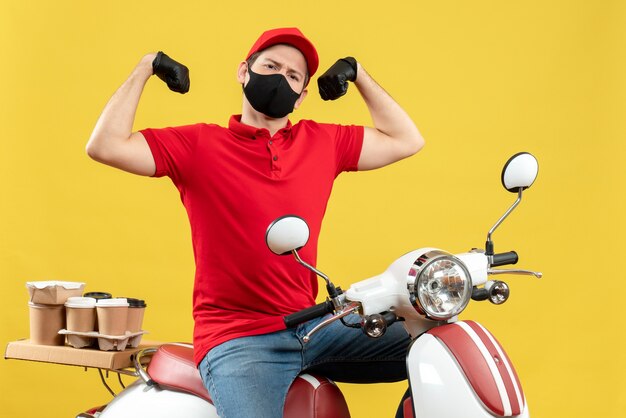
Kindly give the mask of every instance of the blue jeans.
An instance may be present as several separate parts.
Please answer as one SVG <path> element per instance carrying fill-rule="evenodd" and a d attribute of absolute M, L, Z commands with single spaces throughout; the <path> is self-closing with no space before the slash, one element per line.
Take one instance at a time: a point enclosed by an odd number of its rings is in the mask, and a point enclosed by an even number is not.
<path fill-rule="evenodd" d="M 384 336 L 377 339 L 368 338 L 360 329 L 349 328 L 337 321 L 314 334 L 309 343 L 303 343 L 303 337 L 323 319 L 319 318 L 290 329 L 263 335 L 240 338 L 228 341 L 210 350 L 200 364 L 199 369 L 205 386 L 209 392 L 221 418 L 282 418 L 284 404 L 289 387 L 298 374 L 304 371 L 319 373 L 335 381 L 357 383 L 392 382 L 406 379 L 406 353 L 410 340 L 401 323 L 392 324 Z"/>

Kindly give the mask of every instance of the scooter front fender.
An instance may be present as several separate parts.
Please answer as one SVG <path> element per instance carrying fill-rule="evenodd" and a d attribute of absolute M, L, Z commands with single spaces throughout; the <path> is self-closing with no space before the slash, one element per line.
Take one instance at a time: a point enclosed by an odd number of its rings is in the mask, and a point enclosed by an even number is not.
<path fill-rule="evenodd" d="M 100 414 L 98 418 L 134 418 L 138 417 L 161 418 L 181 417 L 190 418 L 218 418 L 216 410 L 212 404 L 201 398 L 181 391 L 177 391 L 146 385 L 142 380 L 137 380 L 117 395 Z"/>
<path fill-rule="evenodd" d="M 520 383 L 512 364 L 501 346 L 485 328 L 473 321 L 459 321 L 454 323 L 436 327 L 423 334 L 412 343 L 407 359 L 408 372 L 412 395 L 415 417 L 444 418 L 487 418 L 511 416 L 525 418 L 529 417 L 528 409 Z"/>

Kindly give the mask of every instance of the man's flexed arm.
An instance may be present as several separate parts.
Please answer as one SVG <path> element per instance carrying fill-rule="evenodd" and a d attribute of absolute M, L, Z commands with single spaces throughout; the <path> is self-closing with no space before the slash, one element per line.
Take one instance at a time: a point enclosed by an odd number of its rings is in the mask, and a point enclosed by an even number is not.
<path fill-rule="evenodd" d="M 132 128 L 139 100 L 148 79 L 154 74 L 165 81 L 171 90 L 183 93 L 187 92 L 189 88 L 189 79 L 187 67 L 172 60 L 160 51 L 158 54 L 149 54 L 143 57 L 124 84 L 117 90 L 107 104 L 98 120 L 86 147 L 87 154 L 95 160 L 114 167 L 136 174 L 150 176 L 155 173 L 156 168 L 153 156 L 145 139 L 141 133 L 137 132 L 133 133 Z"/>
<path fill-rule="evenodd" d="M 346 93 L 348 86 L 348 80 L 354 82 L 367 106 L 373 121 L 374 128 L 365 127 L 363 146 L 358 164 L 359 170 L 370 170 L 390 164 L 414 154 L 423 147 L 424 141 L 419 131 L 409 116 L 391 96 L 381 87 L 374 80 L 354 58 L 348 57 L 337 61 L 326 73 L 319 77 L 318 82 L 321 97 L 325 100 L 334 100 Z"/>

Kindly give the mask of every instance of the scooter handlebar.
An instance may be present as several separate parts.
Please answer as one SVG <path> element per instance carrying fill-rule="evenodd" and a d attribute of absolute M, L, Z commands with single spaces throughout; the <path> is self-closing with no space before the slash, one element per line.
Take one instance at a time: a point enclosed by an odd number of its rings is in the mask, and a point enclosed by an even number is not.
<path fill-rule="evenodd" d="M 491 266 L 494 267 L 508 265 L 512 265 L 517 263 L 519 258 L 517 253 L 514 250 L 509 252 L 501 253 L 493 255 Z"/>
<path fill-rule="evenodd" d="M 287 328 L 294 327 L 302 323 L 310 320 L 316 318 L 323 316 L 334 311 L 334 307 L 332 302 L 328 300 L 326 301 L 308 308 L 302 310 L 286 316 L 284 318 L 284 322 Z"/>

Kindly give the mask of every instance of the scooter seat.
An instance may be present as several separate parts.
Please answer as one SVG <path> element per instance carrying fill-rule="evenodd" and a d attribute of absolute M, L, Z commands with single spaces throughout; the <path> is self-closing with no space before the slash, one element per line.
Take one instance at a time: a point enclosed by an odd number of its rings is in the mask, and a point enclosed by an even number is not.
<path fill-rule="evenodd" d="M 183 391 L 194 394 L 212 403 L 210 396 L 204 386 L 197 368 L 193 360 L 193 347 L 185 345 L 166 344 L 161 346 L 153 356 L 148 366 L 148 373 L 152 379 L 160 386 Z"/>
<path fill-rule="evenodd" d="M 292 383 L 287 396 L 284 409 L 284 418 L 351 418 L 345 399 L 335 383 L 324 377 L 302 374 Z M 148 374 L 159 386 L 191 393 L 213 403 L 204 386 L 199 373 L 193 360 L 193 347 L 186 345 L 165 344 L 161 346 L 153 356 L 148 366 Z"/>

